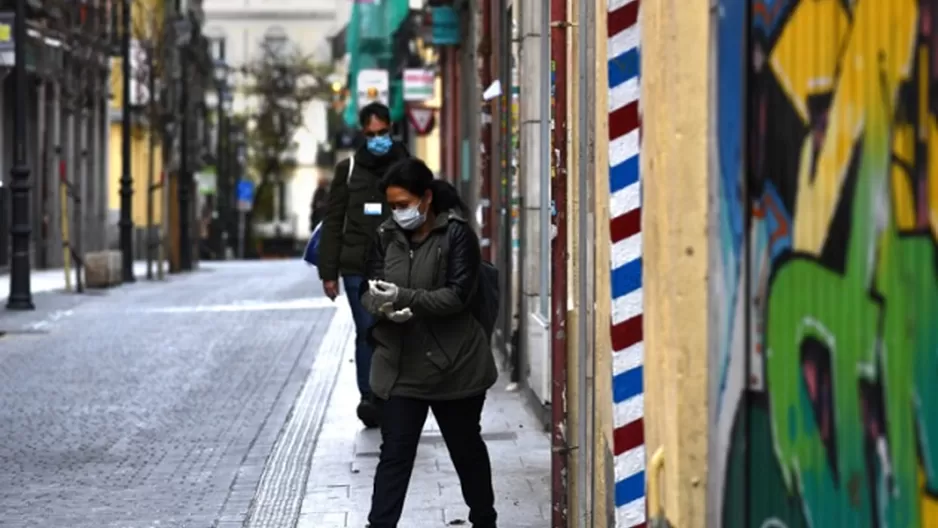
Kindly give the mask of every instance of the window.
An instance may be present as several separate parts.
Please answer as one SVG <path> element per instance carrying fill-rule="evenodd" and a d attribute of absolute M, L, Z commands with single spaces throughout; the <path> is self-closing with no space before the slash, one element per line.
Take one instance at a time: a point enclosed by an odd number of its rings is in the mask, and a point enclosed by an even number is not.
<path fill-rule="evenodd" d="M 219 37 L 212 40 L 213 52 L 213 56 L 217 59 L 222 61 L 226 60 L 226 37 Z"/>
<path fill-rule="evenodd" d="M 288 37 L 282 27 L 278 26 L 272 26 L 265 32 L 264 39 L 264 43 L 265 51 L 276 57 L 281 58 L 285 57 L 288 51 Z"/>
<path fill-rule="evenodd" d="M 226 58 L 226 34 L 221 28 L 216 27 L 206 30 L 205 35 L 209 42 L 211 56 L 216 60 L 220 60 L 224 61 Z"/>

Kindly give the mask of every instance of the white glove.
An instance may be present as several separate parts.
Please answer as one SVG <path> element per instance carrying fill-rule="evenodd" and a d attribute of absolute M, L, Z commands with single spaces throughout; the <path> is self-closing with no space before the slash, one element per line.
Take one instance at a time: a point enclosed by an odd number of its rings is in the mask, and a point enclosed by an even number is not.
<path fill-rule="evenodd" d="M 410 308 L 404 308 L 404 309 L 392 312 L 387 314 L 387 318 L 393 322 L 398 323 L 403 323 L 409 320 L 414 316 Z"/>
<path fill-rule="evenodd" d="M 399 293 L 399 288 L 392 283 L 379 280 L 372 281 L 369 281 L 369 292 L 377 303 L 383 305 L 386 303 L 393 303 L 397 300 Z"/>

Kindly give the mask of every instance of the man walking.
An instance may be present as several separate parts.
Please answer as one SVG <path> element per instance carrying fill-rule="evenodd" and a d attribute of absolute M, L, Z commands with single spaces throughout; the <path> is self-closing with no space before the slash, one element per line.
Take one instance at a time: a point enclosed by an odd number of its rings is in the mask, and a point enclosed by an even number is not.
<path fill-rule="evenodd" d="M 328 194 L 329 180 L 325 176 L 321 176 L 318 181 L 316 190 L 315 190 L 311 201 L 310 218 L 310 232 L 314 231 L 315 229 L 323 219 L 328 205 Z"/>
<path fill-rule="evenodd" d="M 352 313 L 356 329 L 356 347 L 355 356 L 358 386 L 361 396 L 356 414 L 367 428 L 377 427 L 380 421 L 379 408 L 371 393 L 369 378 L 373 349 L 367 339 L 367 333 L 373 323 L 373 316 L 365 310 L 360 301 L 361 288 L 368 287 L 364 275 L 367 254 L 378 227 L 391 214 L 384 195 L 380 190 L 379 184 L 387 169 L 396 162 L 409 156 L 405 146 L 390 139 L 391 121 L 389 109 L 381 103 L 371 103 L 361 109 L 358 118 L 367 142 L 351 158 L 337 164 L 331 185 L 321 235 L 319 272 L 325 294 L 333 300 L 338 296 L 340 275 Z"/>

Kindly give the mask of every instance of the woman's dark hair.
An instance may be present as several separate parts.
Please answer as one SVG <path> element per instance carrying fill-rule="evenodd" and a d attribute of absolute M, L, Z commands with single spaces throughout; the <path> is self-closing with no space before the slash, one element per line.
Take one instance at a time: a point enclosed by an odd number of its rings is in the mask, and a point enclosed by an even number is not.
<path fill-rule="evenodd" d="M 379 102 L 372 102 L 362 108 L 359 113 L 359 123 L 362 128 L 366 127 L 368 125 L 372 118 L 376 118 L 385 123 L 391 124 L 390 110 L 387 106 Z"/>
<path fill-rule="evenodd" d="M 432 211 L 437 215 L 456 208 L 460 213 L 466 216 L 470 215 L 468 207 L 460 197 L 455 187 L 445 180 L 435 179 L 433 173 L 424 162 L 416 158 L 406 158 L 392 165 L 387 171 L 381 183 L 381 191 L 385 192 L 387 188 L 393 186 L 400 187 L 417 196 L 423 196 L 428 189 L 434 194 L 431 206 Z"/>

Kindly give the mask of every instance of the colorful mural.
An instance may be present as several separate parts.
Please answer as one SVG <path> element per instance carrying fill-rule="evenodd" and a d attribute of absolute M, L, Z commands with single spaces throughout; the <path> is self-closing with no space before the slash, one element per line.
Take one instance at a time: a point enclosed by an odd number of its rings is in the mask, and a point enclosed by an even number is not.
<path fill-rule="evenodd" d="M 710 390 L 717 403 L 712 420 L 717 451 L 712 464 L 721 491 L 710 494 L 725 527 L 938 527 L 938 143 L 938 0 L 724 0 L 719 36 L 721 50 L 748 49 L 745 61 L 719 56 L 720 231 L 723 303 L 717 307 L 723 326 L 714 358 L 720 375 Z M 738 135 L 728 124 L 739 121 L 741 100 L 748 100 L 748 134 Z M 751 2 L 751 42 L 744 42 L 746 1 Z M 738 152 L 746 151 L 749 166 L 740 169 Z M 742 94 L 748 68 L 748 91 Z"/>
<path fill-rule="evenodd" d="M 608 41 L 609 162 L 611 257 L 610 263 L 612 307 L 611 338 L 613 351 L 614 459 L 616 526 L 622 528 L 646 526 L 646 511 L 643 366 L 644 362 L 641 215 L 639 84 L 639 0 L 608 0 Z"/>

